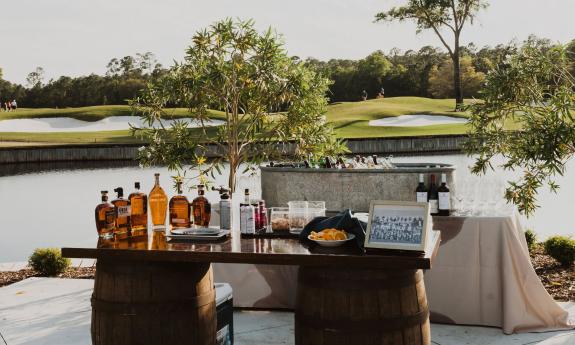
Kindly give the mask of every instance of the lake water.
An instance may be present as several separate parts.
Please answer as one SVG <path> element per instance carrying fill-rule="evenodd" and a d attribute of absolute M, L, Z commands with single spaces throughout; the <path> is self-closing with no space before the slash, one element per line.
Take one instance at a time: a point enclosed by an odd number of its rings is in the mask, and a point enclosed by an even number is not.
<path fill-rule="evenodd" d="M 93 245 L 95 239 L 94 208 L 100 201 L 100 189 L 112 192 L 115 187 L 123 186 L 126 194 L 131 193 L 134 181 L 141 181 L 143 191 L 148 192 L 153 184 L 153 172 L 161 172 L 161 183 L 171 197 L 172 193 L 170 172 L 165 168 L 142 169 L 132 163 L 110 162 L 83 163 L 4 165 L 0 167 L 0 262 L 23 261 L 36 247 L 58 247 L 76 245 Z M 553 194 L 543 188 L 539 197 L 540 208 L 533 217 L 525 220 L 525 225 L 532 228 L 543 238 L 554 234 L 571 235 L 575 233 L 575 222 L 570 217 L 575 205 L 575 163 L 571 162 L 565 176 L 558 179 L 561 188 L 558 194 Z M 393 162 L 415 162 L 448 163 L 456 165 L 456 187 L 460 195 L 470 195 L 467 199 L 487 207 L 499 206 L 504 181 L 513 177 L 513 173 L 499 171 L 483 177 L 472 176 L 467 168 L 473 160 L 463 155 L 396 157 Z M 260 197 L 260 176 L 240 176 L 238 191 L 249 187 L 254 197 Z M 217 202 L 217 193 L 209 192 L 207 196 L 210 201 Z M 226 184 L 226 177 L 222 176 L 217 179 L 217 184 Z M 190 200 L 197 194 L 193 191 L 186 194 Z"/>

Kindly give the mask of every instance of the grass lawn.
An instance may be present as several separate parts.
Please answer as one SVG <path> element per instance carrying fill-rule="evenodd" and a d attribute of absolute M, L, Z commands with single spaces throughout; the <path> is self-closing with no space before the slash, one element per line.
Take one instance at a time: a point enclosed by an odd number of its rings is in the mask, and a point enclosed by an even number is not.
<path fill-rule="evenodd" d="M 342 102 L 329 105 L 326 116 L 329 123 L 333 125 L 338 136 L 344 138 L 384 137 L 453 134 L 462 134 L 466 132 L 466 125 L 460 124 L 437 125 L 421 127 L 383 127 L 369 126 L 369 121 L 386 117 L 414 114 L 443 115 L 459 117 L 465 117 L 466 113 L 454 113 L 454 99 L 432 99 L 416 97 L 395 97 L 383 99 L 375 99 L 362 102 Z M 88 132 L 76 133 L 0 133 L 0 141 L 13 141 L 59 143 L 135 143 L 140 142 L 135 138 L 131 137 L 129 131 L 119 131 Z M 112 106 L 98 106 L 78 108 L 54 109 L 19 109 L 15 112 L 0 113 L 0 119 L 68 117 L 86 121 L 96 121 L 111 116 L 125 116 L 132 115 L 131 109 L 127 106 L 116 105 Z M 183 108 L 169 109 L 172 117 L 184 117 L 189 116 L 187 109 Z M 224 119 L 224 113 L 213 110 L 211 117 L 215 119 Z"/>

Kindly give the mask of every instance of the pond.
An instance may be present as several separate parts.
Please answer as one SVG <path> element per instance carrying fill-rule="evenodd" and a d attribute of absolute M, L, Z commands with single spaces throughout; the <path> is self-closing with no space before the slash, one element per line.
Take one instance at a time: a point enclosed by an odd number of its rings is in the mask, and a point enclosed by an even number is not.
<path fill-rule="evenodd" d="M 170 173 L 166 168 L 141 169 L 132 162 L 75 162 L 59 164 L 28 164 L 0 166 L 0 217 L 1 221 L 0 262 L 23 261 L 37 247 L 58 247 L 76 245 L 92 245 L 95 239 L 94 208 L 100 201 L 100 190 L 113 191 L 114 187 L 123 186 L 127 195 L 132 191 L 134 181 L 141 181 L 143 191 L 148 192 L 153 184 L 153 172 L 161 173 L 161 183 L 172 196 Z M 561 188 L 558 194 L 554 194 L 545 189 L 541 191 L 538 203 L 542 206 L 531 219 L 525 219 L 525 225 L 535 230 L 541 239 L 555 234 L 570 235 L 575 232 L 575 224 L 569 215 L 575 205 L 575 163 L 571 162 L 566 175 L 558 179 Z M 463 155 L 395 157 L 393 162 L 424 162 L 453 164 L 457 167 L 456 178 L 457 190 L 464 199 L 472 200 L 474 204 L 493 205 L 500 199 L 505 180 L 513 177 L 513 173 L 498 171 L 483 177 L 472 176 L 467 168 L 473 160 Z M 238 191 L 249 188 L 255 198 L 260 197 L 259 176 L 240 176 Z M 217 192 L 210 192 L 206 195 L 211 202 L 218 202 Z M 226 177 L 222 176 L 217 179 L 217 184 L 226 184 Z M 190 201 L 197 194 L 194 190 L 186 193 Z"/>

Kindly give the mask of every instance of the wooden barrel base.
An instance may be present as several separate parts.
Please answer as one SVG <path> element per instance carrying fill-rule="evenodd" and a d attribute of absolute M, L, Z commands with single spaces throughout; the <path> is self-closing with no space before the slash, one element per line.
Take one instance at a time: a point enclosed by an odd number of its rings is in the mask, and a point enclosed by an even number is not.
<path fill-rule="evenodd" d="M 130 344 L 147 345 L 211 345 L 215 344 L 216 318 L 215 294 L 212 269 L 210 263 L 169 263 L 105 261 L 99 260 L 97 264 L 94 292 L 92 298 L 92 345 L 126 345 Z"/>
<path fill-rule="evenodd" d="M 367 345 L 374 344 L 430 345 L 430 337 L 429 314 L 423 279 L 423 272 L 419 270 L 394 270 L 384 271 L 380 270 L 310 267 L 300 267 L 298 277 L 297 301 L 295 315 L 295 333 L 296 345 Z"/>

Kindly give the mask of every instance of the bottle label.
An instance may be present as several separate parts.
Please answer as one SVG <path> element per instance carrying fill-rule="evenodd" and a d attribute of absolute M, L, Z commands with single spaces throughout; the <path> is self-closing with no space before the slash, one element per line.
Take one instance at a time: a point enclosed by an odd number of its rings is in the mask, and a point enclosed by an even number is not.
<path fill-rule="evenodd" d="M 438 200 L 429 200 L 430 209 L 430 213 L 433 214 L 437 214 L 439 210 L 438 207 Z"/>
<path fill-rule="evenodd" d="M 428 201 L 428 193 L 426 192 L 417 192 L 416 195 L 417 202 L 423 203 Z"/>
<path fill-rule="evenodd" d="M 246 234 L 255 234 L 255 211 L 253 206 L 242 206 L 240 209 L 240 232 Z"/>
<path fill-rule="evenodd" d="M 105 217 L 106 229 L 110 230 L 114 230 L 113 229 L 115 225 L 115 213 L 114 209 L 111 209 L 105 212 Z"/>
<path fill-rule="evenodd" d="M 438 206 L 439 210 L 449 210 L 451 209 L 450 200 L 450 193 L 448 192 L 440 192 L 438 193 L 439 197 Z"/>
<path fill-rule="evenodd" d="M 220 202 L 220 228 L 228 230 L 231 229 L 231 224 L 230 211 L 231 211 L 229 202 Z"/>
<path fill-rule="evenodd" d="M 131 207 L 129 206 L 121 206 L 117 207 L 117 218 L 130 216 L 131 212 Z"/>

